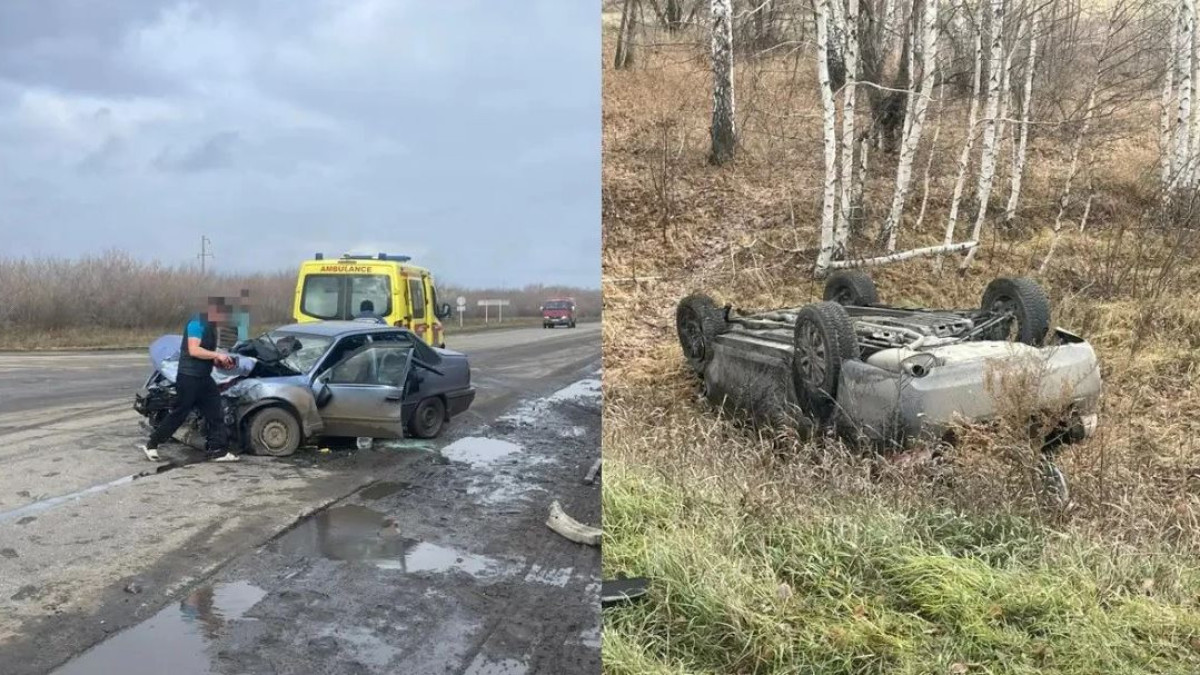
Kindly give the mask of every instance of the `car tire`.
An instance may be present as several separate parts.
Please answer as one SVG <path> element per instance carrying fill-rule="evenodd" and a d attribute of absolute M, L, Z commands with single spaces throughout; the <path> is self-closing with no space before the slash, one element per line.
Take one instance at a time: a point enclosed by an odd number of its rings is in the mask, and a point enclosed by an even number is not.
<path fill-rule="evenodd" d="M 836 302 L 825 301 L 804 306 L 798 313 L 793 332 L 792 374 L 797 398 L 803 412 L 819 423 L 830 422 L 836 411 L 836 396 L 841 367 L 844 361 L 859 358 L 859 348 L 851 319 L 842 305 Z"/>
<path fill-rule="evenodd" d="M 832 273 L 826 281 L 823 296 L 823 301 L 832 301 L 844 306 L 871 306 L 879 303 L 876 286 L 870 276 L 864 272 L 856 270 L 843 270 Z"/>
<path fill-rule="evenodd" d="M 1016 319 L 1015 331 L 1009 326 L 998 326 L 982 334 L 987 339 L 1015 341 L 1033 346 L 1042 346 L 1050 328 L 1051 310 L 1049 298 L 1042 287 L 1033 279 L 1022 277 L 1016 278 L 998 278 L 989 283 L 982 296 L 981 310 L 986 313 L 1004 311 L 1013 311 Z"/>
<path fill-rule="evenodd" d="M 435 396 L 421 400 L 414 410 L 409 426 L 410 433 L 416 438 L 429 439 L 437 437 L 445 427 L 446 407 L 442 398 Z"/>
<path fill-rule="evenodd" d="M 249 448 L 257 455 L 266 455 L 279 457 L 292 455 L 300 446 L 302 433 L 300 423 L 292 413 L 282 407 L 269 407 L 256 412 L 251 418 L 248 429 Z"/>
<path fill-rule="evenodd" d="M 697 293 L 686 297 L 677 304 L 676 319 L 677 333 L 684 356 L 692 370 L 698 375 L 703 376 L 703 372 L 713 355 L 713 345 L 715 338 L 726 330 L 727 326 L 723 311 L 710 296 Z"/>

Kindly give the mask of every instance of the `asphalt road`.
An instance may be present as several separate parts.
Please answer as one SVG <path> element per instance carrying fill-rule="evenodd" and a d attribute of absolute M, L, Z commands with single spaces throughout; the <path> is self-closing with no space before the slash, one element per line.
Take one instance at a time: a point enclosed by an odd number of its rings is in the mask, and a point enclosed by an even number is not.
<path fill-rule="evenodd" d="M 599 491 L 578 481 L 599 453 L 599 325 L 581 325 L 575 330 L 516 329 L 451 337 L 450 347 L 470 354 L 478 395 L 470 413 L 454 420 L 445 438 L 429 443 L 380 444 L 371 451 L 303 452 L 287 459 L 253 458 L 236 465 L 196 464 L 157 474 L 134 448 L 143 435 L 129 403 L 150 367 L 145 353 L 0 354 L 0 580 L 0 673 L 18 675 L 57 672 L 288 673 L 468 673 L 599 672 L 598 552 L 563 540 L 542 525 L 552 498 L 583 522 L 599 524 Z"/>

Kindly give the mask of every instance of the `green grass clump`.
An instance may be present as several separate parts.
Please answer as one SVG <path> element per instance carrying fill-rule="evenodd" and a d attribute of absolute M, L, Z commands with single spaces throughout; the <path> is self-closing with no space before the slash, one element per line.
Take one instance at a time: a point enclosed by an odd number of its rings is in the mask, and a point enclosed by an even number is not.
<path fill-rule="evenodd" d="M 814 501 L 793 515 L 751 513 L 715 483 L 676 482 L 626 461 L 609 461 L 604 499 L 606 575 L 647 576 L 653 584 L 647 601 L 605 610 L 605 671 L 616 673 L 1200 673 L 1200 582 L 1186 572 L 1154 584 L 1161 572 L 1153 562 L 1081 545 L 1012 514 L 990 518 L 931 509 L 905 512 L 858 500 Z"/>

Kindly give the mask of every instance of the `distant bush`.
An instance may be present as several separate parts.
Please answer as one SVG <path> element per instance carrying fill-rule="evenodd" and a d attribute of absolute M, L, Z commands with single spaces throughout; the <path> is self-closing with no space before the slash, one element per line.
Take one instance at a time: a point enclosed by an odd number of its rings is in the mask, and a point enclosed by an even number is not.
<path fill-rule="evenodd" d="M 203 274 L 196 268 L 142 261 L 121 250 L 74 259 L 52 258 L 0 259 L 0 330 L 63 330 L 84 327 L 125 330 L 174 328 L 186 315 L 202 306 L 207 295 L 235 295 L 242 289 L 250 289 L 251 310 L 255 325 L 276 325 L 290 321 L 297 273 L 292 269 L 254 274 Z M 453 304 L 459 294 L 468 298 L 468 318 L 481 311 L 474 302 L 482 298 L 510 299 L 505 316 L 537 316 L 543 299 L 558 296 L 575 296 L 582 316 L 599 316 L 600 291 L 536 285 L 518 289 L 469 289 L 446 286 L 439 287 L 439 300 Z"/>

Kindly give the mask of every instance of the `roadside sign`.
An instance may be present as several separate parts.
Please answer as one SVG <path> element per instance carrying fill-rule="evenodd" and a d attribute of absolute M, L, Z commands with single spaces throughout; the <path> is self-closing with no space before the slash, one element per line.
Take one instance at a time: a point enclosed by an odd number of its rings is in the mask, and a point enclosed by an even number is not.
<path fill-rule="evenodd" d="M 503 307 L 509 306 L 510 301 L 506 299 L 485 299 L 477 301 L 477 305 L 485 308 L 485 323 L 488 323 L 489 313 L 488 308 L 494 306 L 499 308 L 498 322 L 502 323 L 502 319 Z"/>
<path fill-rule="evenodd" d="M 458 311 L 460 328 L 463 326 L 463 317 L 466 307 L 466 298 L 462 296 L 458 296 L 456 300 L 457 308 Z"/>
<path fill-rule="evenodd" d="M 456 302 L 459 307 L 465 307 L 466 303 L 466 298 L 462 296 L 458 296 Z"/>

